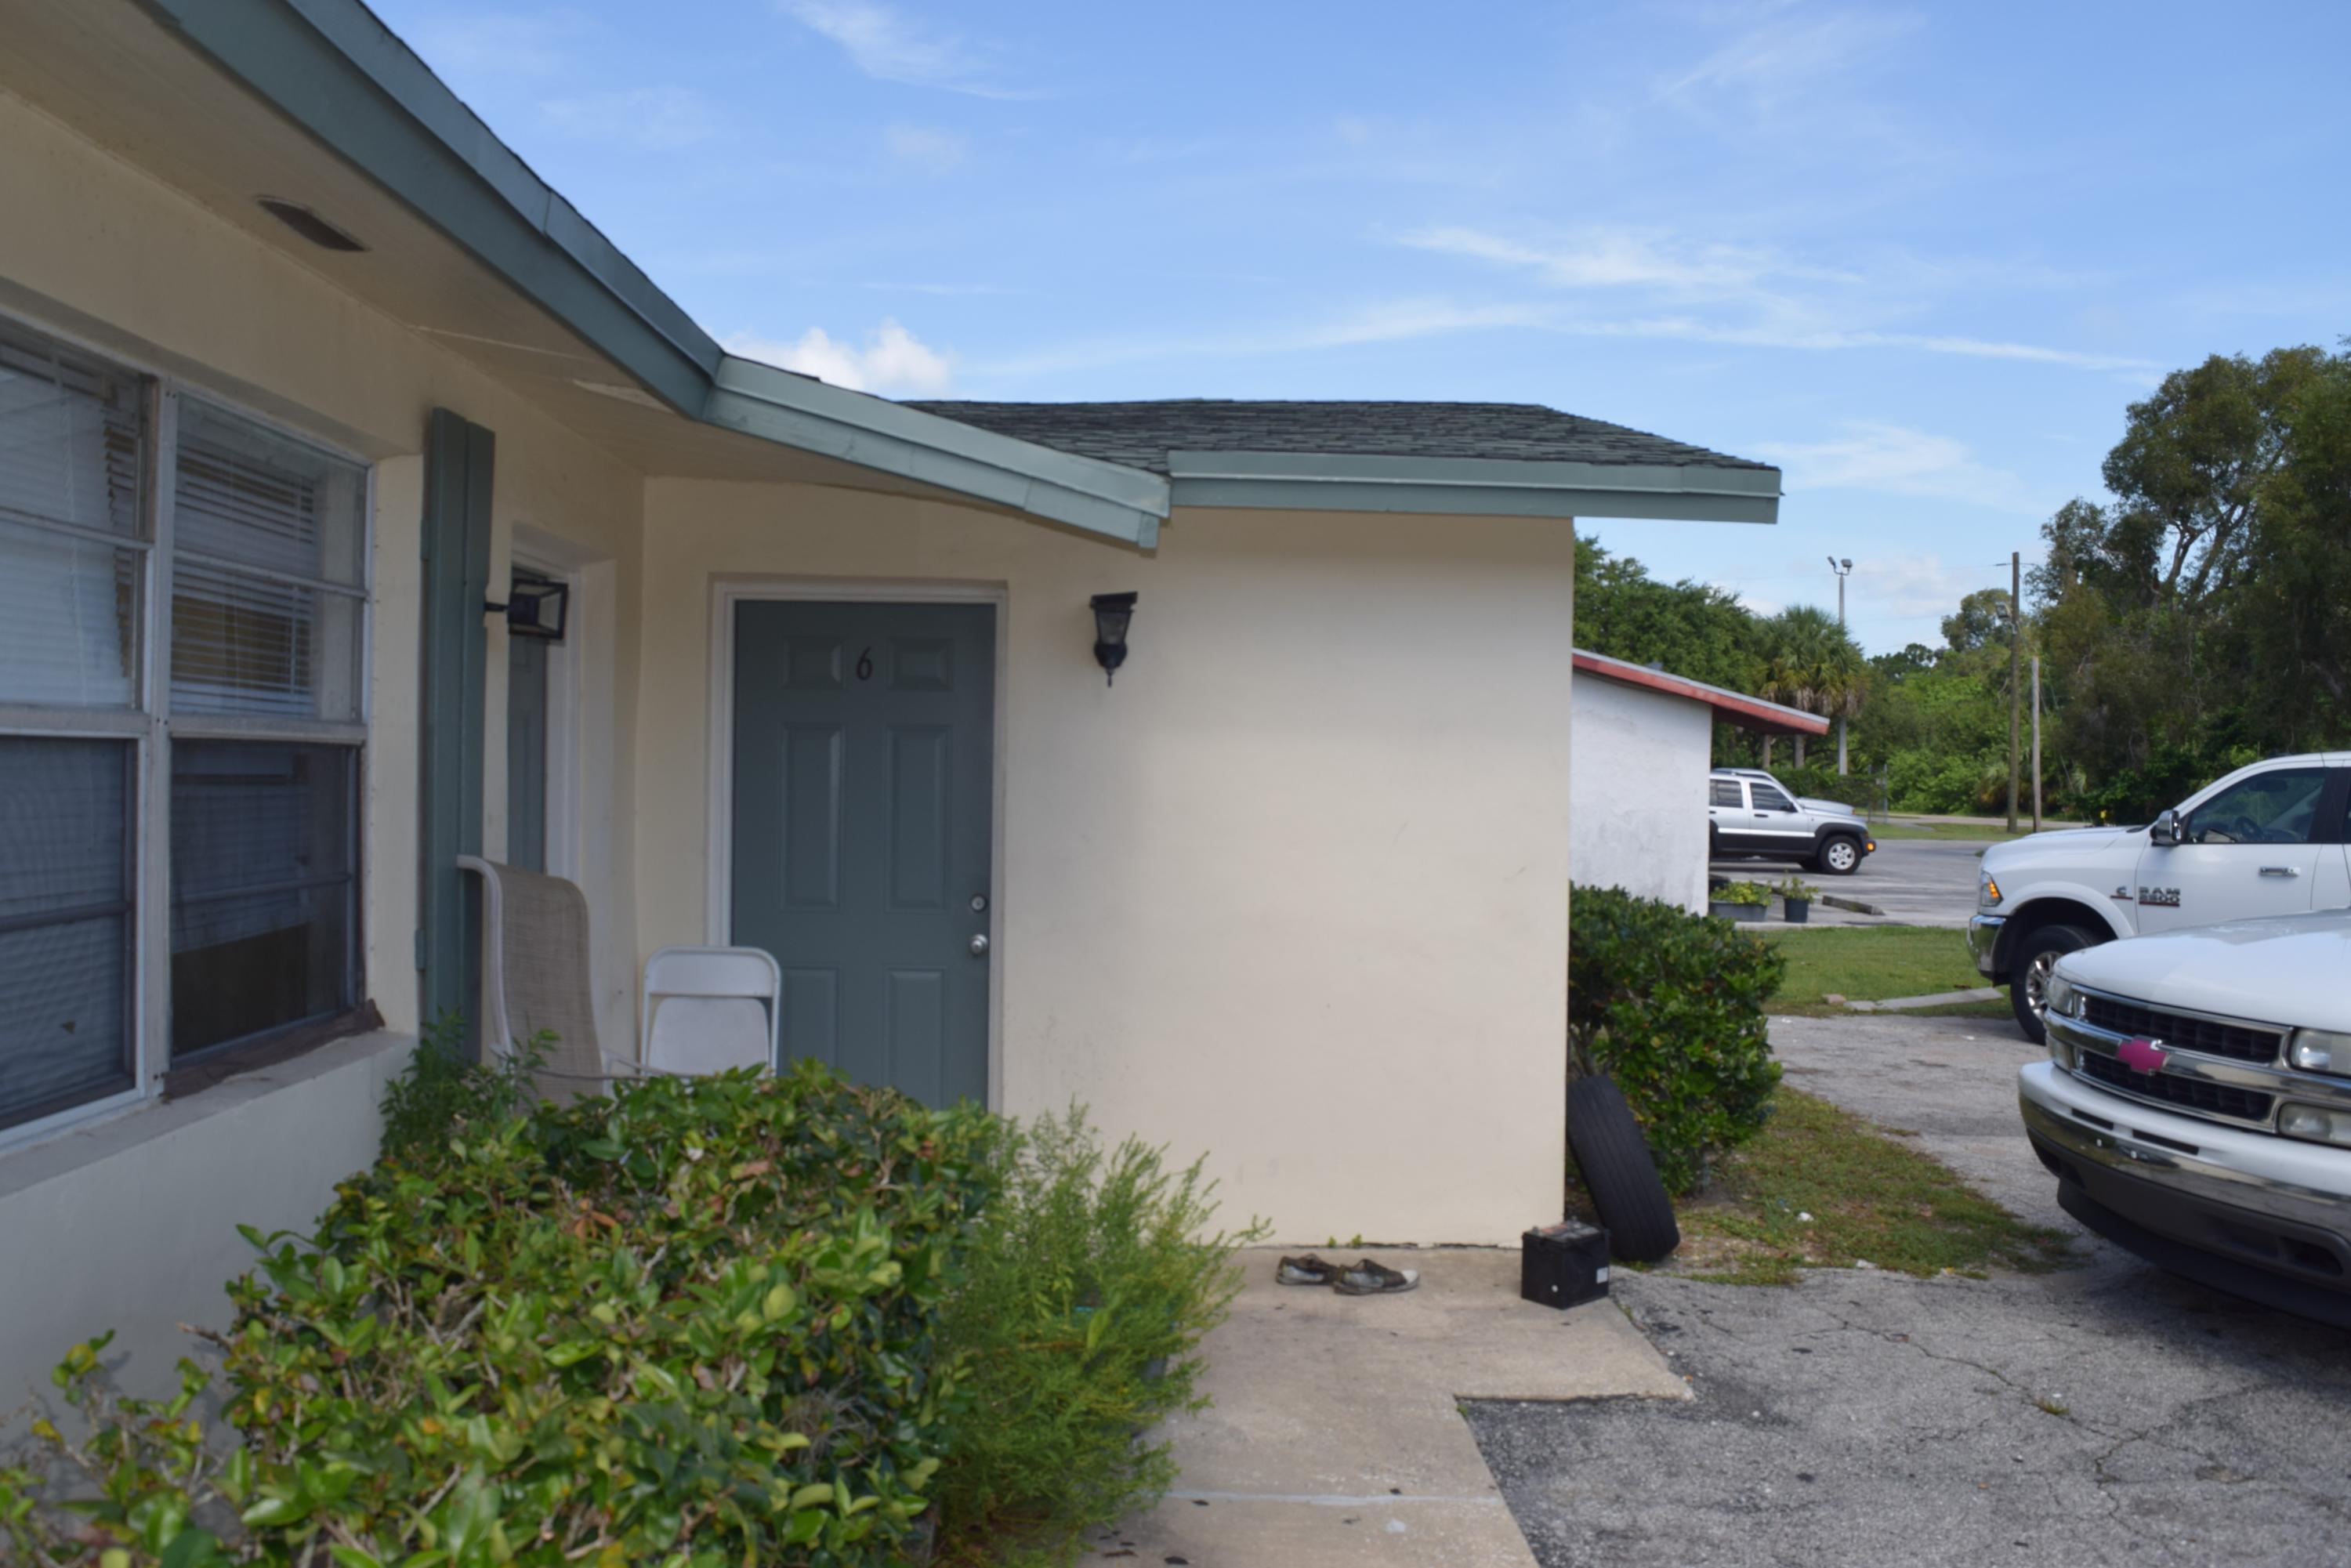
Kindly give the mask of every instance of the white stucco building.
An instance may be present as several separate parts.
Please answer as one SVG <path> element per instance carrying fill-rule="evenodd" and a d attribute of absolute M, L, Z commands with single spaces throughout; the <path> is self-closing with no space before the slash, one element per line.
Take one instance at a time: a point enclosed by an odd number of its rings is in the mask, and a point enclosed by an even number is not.
<path fill-rule="evenodd" d="M 304 1227 L 376 1144 L 375 1100 L 432 1017 L 470 1006 L 475 918 L 458 854 L 546 869 L 585 890 L 601 1046 L 630 1055 L 643 962 L 674 942 L 767 946 L 785 970 L 785 1048 L 937 1100 L 965 1093 L 1017 1114 L 1086 1101 L 1102 1129 L 1208 1154 L 1230 1214 L 1270 1216 L 1279 1238 L 1502 1241 L 1558 1211 L 1570 859 L 1574 517 L 1773 522 L 1778 470 L 1547 408 L 1436 403 L 896 404 L 732 356 L 526 166 L 356 0 L 0 4 L 0 1389 L 17 1390 L 76 1338 L 110 1325 L 151 1386 L 178 1352 L 173 1324 L 224 1318 L 220 1282 L 249 1259 L 234 1226 Z M 1095 663 L 1093 595 L 1140 594 L 1114 687 Z M 554 583 L 569 596 L 561 639 L 536 637 L 507 609 Z"/>
<path fill-rule="evenodd" d="M 1708 857 L 1707 779 L 1712 765 L 1713 725 L 1725 723 L 1760 733 L 1817 736 L 1826 733 L 1829 723 L 1814 715 L 1624 661 L 1577 649 L 1573 655 L 1570 852 L 1576 883 L 1589 887 L 1618 887 L 1698 912 L 1706 907 Z"/>

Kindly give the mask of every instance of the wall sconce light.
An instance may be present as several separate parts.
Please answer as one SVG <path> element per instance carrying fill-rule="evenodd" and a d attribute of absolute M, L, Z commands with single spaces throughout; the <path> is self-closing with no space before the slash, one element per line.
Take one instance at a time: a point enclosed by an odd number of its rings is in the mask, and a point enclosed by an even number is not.
<path fill-rule="evenodd" d="M 1096 594 L 1090 599 L 1097 631 L 1093 651 L 1096 661 L 1106 673 L 1106 685 L 1114 685 L 1114 674 L 1125 660 L 1128 629 L 1139 594 L 1132 592 Z"/>
<path fill-rule="evenodd" d="M 568 616 L 568 583 L 518 574 L 511 580 L 508 601 L 504 603 L 486 602 L 485 611 L 505 614 L 509 635 L 534 638 L 558 643 L 563 642 Z"/>

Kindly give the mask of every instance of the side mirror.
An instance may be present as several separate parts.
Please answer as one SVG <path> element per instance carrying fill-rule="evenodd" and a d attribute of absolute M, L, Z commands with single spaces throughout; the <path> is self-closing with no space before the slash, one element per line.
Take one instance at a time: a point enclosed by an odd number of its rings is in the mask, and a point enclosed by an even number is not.
<path fill-rule="evenodd" d="M 2181 822 L 2177 810 L 2167 810 L 2158 816 L 2149 829 L 2149 841 L 2152 845 L 2175 848 L 2181 841 Z"/>

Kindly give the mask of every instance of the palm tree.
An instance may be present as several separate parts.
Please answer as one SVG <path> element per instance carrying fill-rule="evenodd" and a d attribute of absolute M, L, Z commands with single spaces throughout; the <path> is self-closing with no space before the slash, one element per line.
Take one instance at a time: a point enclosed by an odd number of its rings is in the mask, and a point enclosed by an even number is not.
<path fill-rule="evenodd" d="M 1857 716 L 1865 695 L 1868 667 L 1857 644 L 1830 613 L 1813 606 L 1792 606 L 1762 623 L 1763 674 L 1758 695 L 1825 717 Z M 1807 737 L 1794 737 L 1796 767 L 1804 767 Z"/>

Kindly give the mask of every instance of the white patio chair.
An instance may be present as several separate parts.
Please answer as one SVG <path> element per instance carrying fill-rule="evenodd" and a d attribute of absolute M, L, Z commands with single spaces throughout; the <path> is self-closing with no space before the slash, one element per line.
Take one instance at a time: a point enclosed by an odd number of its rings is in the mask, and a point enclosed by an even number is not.
<path fill-rule="evenodd" d="M 553 1037 L 553 1045 L 533 1077 L 542 1095 L 559 1103 L 603 1092 L 612 1079 L 635 1075 L 634 1064 L 604 1056 L 598 1042 L 590 976 L 590 922 L 585 896 L 576 885 L 562 879 L 459 854 L 456 864 L 481 878 L 484 895 L 484 1008 L 489 1048 L 501 1059 L 511 1058 L 517 1041 L 545 1031 Z"/>
<path fill-rule="evenodd" d="M 781 974 L 775 957 L 760 948 L 674 946 L 658 950 L 647 963 L 642 989 L 640 1038 L 646 1070 L 670 1073 L 700 1074 L 748 1066 L 775 1071 L 779 1064 Z"/>

